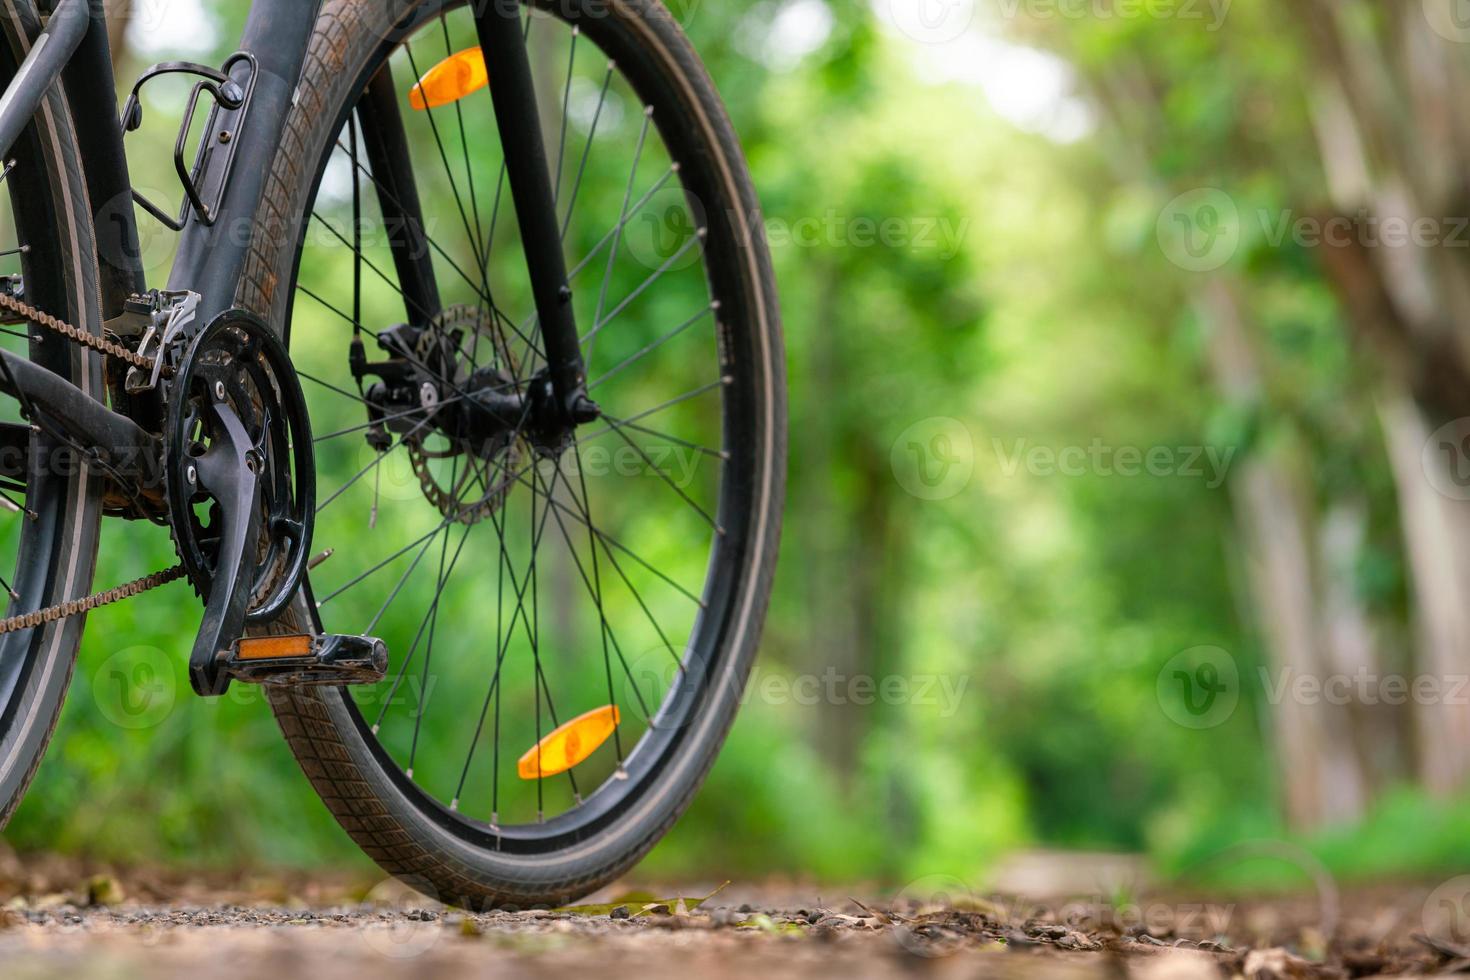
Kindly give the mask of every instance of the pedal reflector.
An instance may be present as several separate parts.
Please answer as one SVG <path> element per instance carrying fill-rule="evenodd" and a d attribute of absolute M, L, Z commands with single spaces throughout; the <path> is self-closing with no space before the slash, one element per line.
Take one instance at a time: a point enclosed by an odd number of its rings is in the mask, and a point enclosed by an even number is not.
<path fill-rule="evenodd" d="M 612 735 L 621 720 L 616 705 L 608 705 L 588 712 L 562 724 L 529 749 L 518 761 L 518 775 L 525 780 L 556 775 L 570 769 L 586 759 Z"/>
<path fill-rule="evenodd" d="M 409 91 L 409 104 L 413 109 L 422 111 L 454 102 L 488 85 L 488 73 L 481 49 L 477 45 L 451 55 L 429 69 Z"/>
<path fill-rule="evenodd" d="M 312 637 L 308 635 L 293 635 L 289 636 L 264 636 L 243 638 L 239 640 L 236 656 L 238 660 L 259 660 L 298 657 L 308 657 L 312 655 Z"/>

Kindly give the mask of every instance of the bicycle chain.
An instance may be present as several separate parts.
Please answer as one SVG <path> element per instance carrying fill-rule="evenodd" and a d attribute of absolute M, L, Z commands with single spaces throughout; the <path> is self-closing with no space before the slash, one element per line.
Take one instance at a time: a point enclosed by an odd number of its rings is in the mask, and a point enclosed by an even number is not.
<path fill-rule="evenodd" d="M 21 615 L 0 619 L 0 635 L 33 628 L 133 597 L 172 582 L 184 576 L 185 567 L 181 564 L 148 575 L 116 587 Z M 73 342 L 136 367 L 151 371 L 155 363 L 118 343 L 82 330 L 13 296 L 0 292 L 0 307 L 20 317 L 48 329 Z M 175 372 L 166 364 L 163 369 L 164 377 L 171 377 Z"/>
<path fill-rule="evenodd" d="M 49 329 L 74 342 L 122 361 L 132 366 L 151 371 L 155 362 L 118 343 L 82 330 L 38 309 L 13 296 L 0 292 L 0 306 L 14 314 Z M 164 377 L 172 377 L 173 369 L 165 364 L 163 371 Z"/>
<path fill-rule="evenodd" d="M 119 586 L 78 599 L 58 604 L 26 614 L 0 619 L 0 635 L 32 628 L 82 613 L 138 595 L 174 581 L 184 576 L 185 570 L 181 564 L 171 568 L 151 574 Z"/>

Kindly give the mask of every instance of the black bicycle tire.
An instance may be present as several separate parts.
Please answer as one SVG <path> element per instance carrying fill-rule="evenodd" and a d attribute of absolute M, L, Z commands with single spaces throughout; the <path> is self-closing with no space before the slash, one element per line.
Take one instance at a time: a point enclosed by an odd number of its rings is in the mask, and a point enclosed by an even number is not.
<path fill-rule="evenodd" d="M 16 164 L 5 181 L 20 213 L 27 214 L 25 234 L 31 247 L 26 298 L 49 312 L 100 335 L 100 297 L 91 211 L 70 111 L 59 85 L 45 95 L 34 118 L 10 153 Z M 86 618 L 77 615 L 3 638 L 3 661 L 16 666 L 16 675 L 5 677 L 6 696 L 0 700 L 0 829 L 5 828 L 34 776 L 53 733 L 70 684 Z M 26 602 L 11 611 L 30 610 L 80 597 L 91 591 L 101 523 L 101 478 L 83 467 L 73 466 L 33 479 L 26 503 L 39 513 L 34 545 L 25 546 L 17 560 L 15 581 Z M 42 26 L 31 0 L 5 0 L 0 6 L 0 78 L 11 78 Z M 98 401 L 105 401 L 101 356 L 55 337 L 34 353 Z M 31 452 L 42 450 L 46 437 L 32 436 Z M 38 584 L 33 590 L 19 587 L 22 578 Z M 50 276 L 34 275 L 40 267 L 50 270 Z"/>
<path fill-rule="evenodd" d="M 570 852 L 526 857 L 472 844 L 414 802 L 376 760 L 354 720 L 351 700 L 340 688 L 273 692 L 271 703 L 289 745 L 325 804 L 353 839 L 385 870 L 448 903 L 472 906 L 559 904 L 592 890 L 626 870 L 647 852 L 686 808 L 713 761 L 733 720 L 753 658 L 774 572 L 785 471 L 785 408 L 780 326 L 769 256 L 756 226 L 758 207 L 736 139 L 713 87 L 677 24 L 662 6 L 649 0 L 597 0 L 597 8 L 620 30 L 641 32 L 655 70 L 664 72 L 691 125 L 703 127 L 694 141 L 709 158 L 700 163 L 721 174 L 727 194 L 714 204 L 738 223 L 748 272 L 741 273 L 757 328 L 763 404 L 756 437 L 765 454 L 759 474 L 761 508 L 756 555 L 739 584 L 745 628 L 725 659 L 731 673 L 711 699 L 697 736 L 691 736 L 661 795 L 602 838 L 583 841 Z M 363 64 L 384 44 L 383 4 L 360 0 L 329 0 L 321 13 L 293 109 L 266 187 L 265 204 L 237 300 L 277 325 L 284 324 L 291 298 L 301 218 L 314 176 L 306 169 L 325 152 Z M 392 5 L 398 14 L 438 7 L 438 3 Z M 558 0 L 554 9 L 575 12 L 582 0 Z M 299 604 L 293 615 L 310 616 Z"/>

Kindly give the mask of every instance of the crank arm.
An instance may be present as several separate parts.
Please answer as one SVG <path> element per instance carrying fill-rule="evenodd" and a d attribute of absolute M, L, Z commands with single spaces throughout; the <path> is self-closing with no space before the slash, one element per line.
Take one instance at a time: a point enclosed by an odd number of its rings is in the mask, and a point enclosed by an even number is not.
<path fill-rule="evenodd" d="M 203 696 L 218 696 L 228 688 L 229 677 L 221 671 L 221 663 L 243 631 L 255 568 L 251 559 L 261 531 L 261 471 L 262 463 L 243 423 L 228 402 L 216 401 L 211 406 L 224 426 L 226 438 L 216 442 L 194 465 L 199 486 L 209 492 L 219 504 L 221 529 L 216 562 L 202 622 L 190 657 L 189 674 L 194 691 Z"/>

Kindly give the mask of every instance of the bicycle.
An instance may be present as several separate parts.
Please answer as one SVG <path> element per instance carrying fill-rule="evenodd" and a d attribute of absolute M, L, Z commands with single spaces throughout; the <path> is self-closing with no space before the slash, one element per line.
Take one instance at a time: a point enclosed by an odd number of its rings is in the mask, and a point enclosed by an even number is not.
<path fill-rule="evenodd" d="M 712 764 L 737 711 L 769 600 L 784 488 L 785 402 L 779 310 L 756 199 L 736 137 L 709 78 L 674 18 L 651 0 L 255 0 L 237 51 L 219 67 L 172 61 L 147 70 L 118 109 L 101 1 L 0 0 L 0 135 L 8 200 L 0 208 L 0 291 L 0 386 L 10 421 L 0 422 L 0 505 L 13 512 L 0 536 L 10 606 L 0 625 L 0 827 L 14 810 L 52 734 L 90 610 L 186 579 L 204 606 L 187 669 L 196 693 L 217 697 L 231 682 L 260 684 L 305 775 L 349 835 L 385 870 L 450 903 L 470 906 L 560 904 L 599 887 L 636 863 L 679 817 Z M 192 80 L 172 160 L 184 197 L 174 212 L 132 186 L 124 138 L 142 124 L 145 86 L 165 75 Z M 167 526 L 179 564 L 106 591 L 91 592 L 104 517 Z M 148 285 L 135 205 L 179 236 L 165 286 Z"/>

